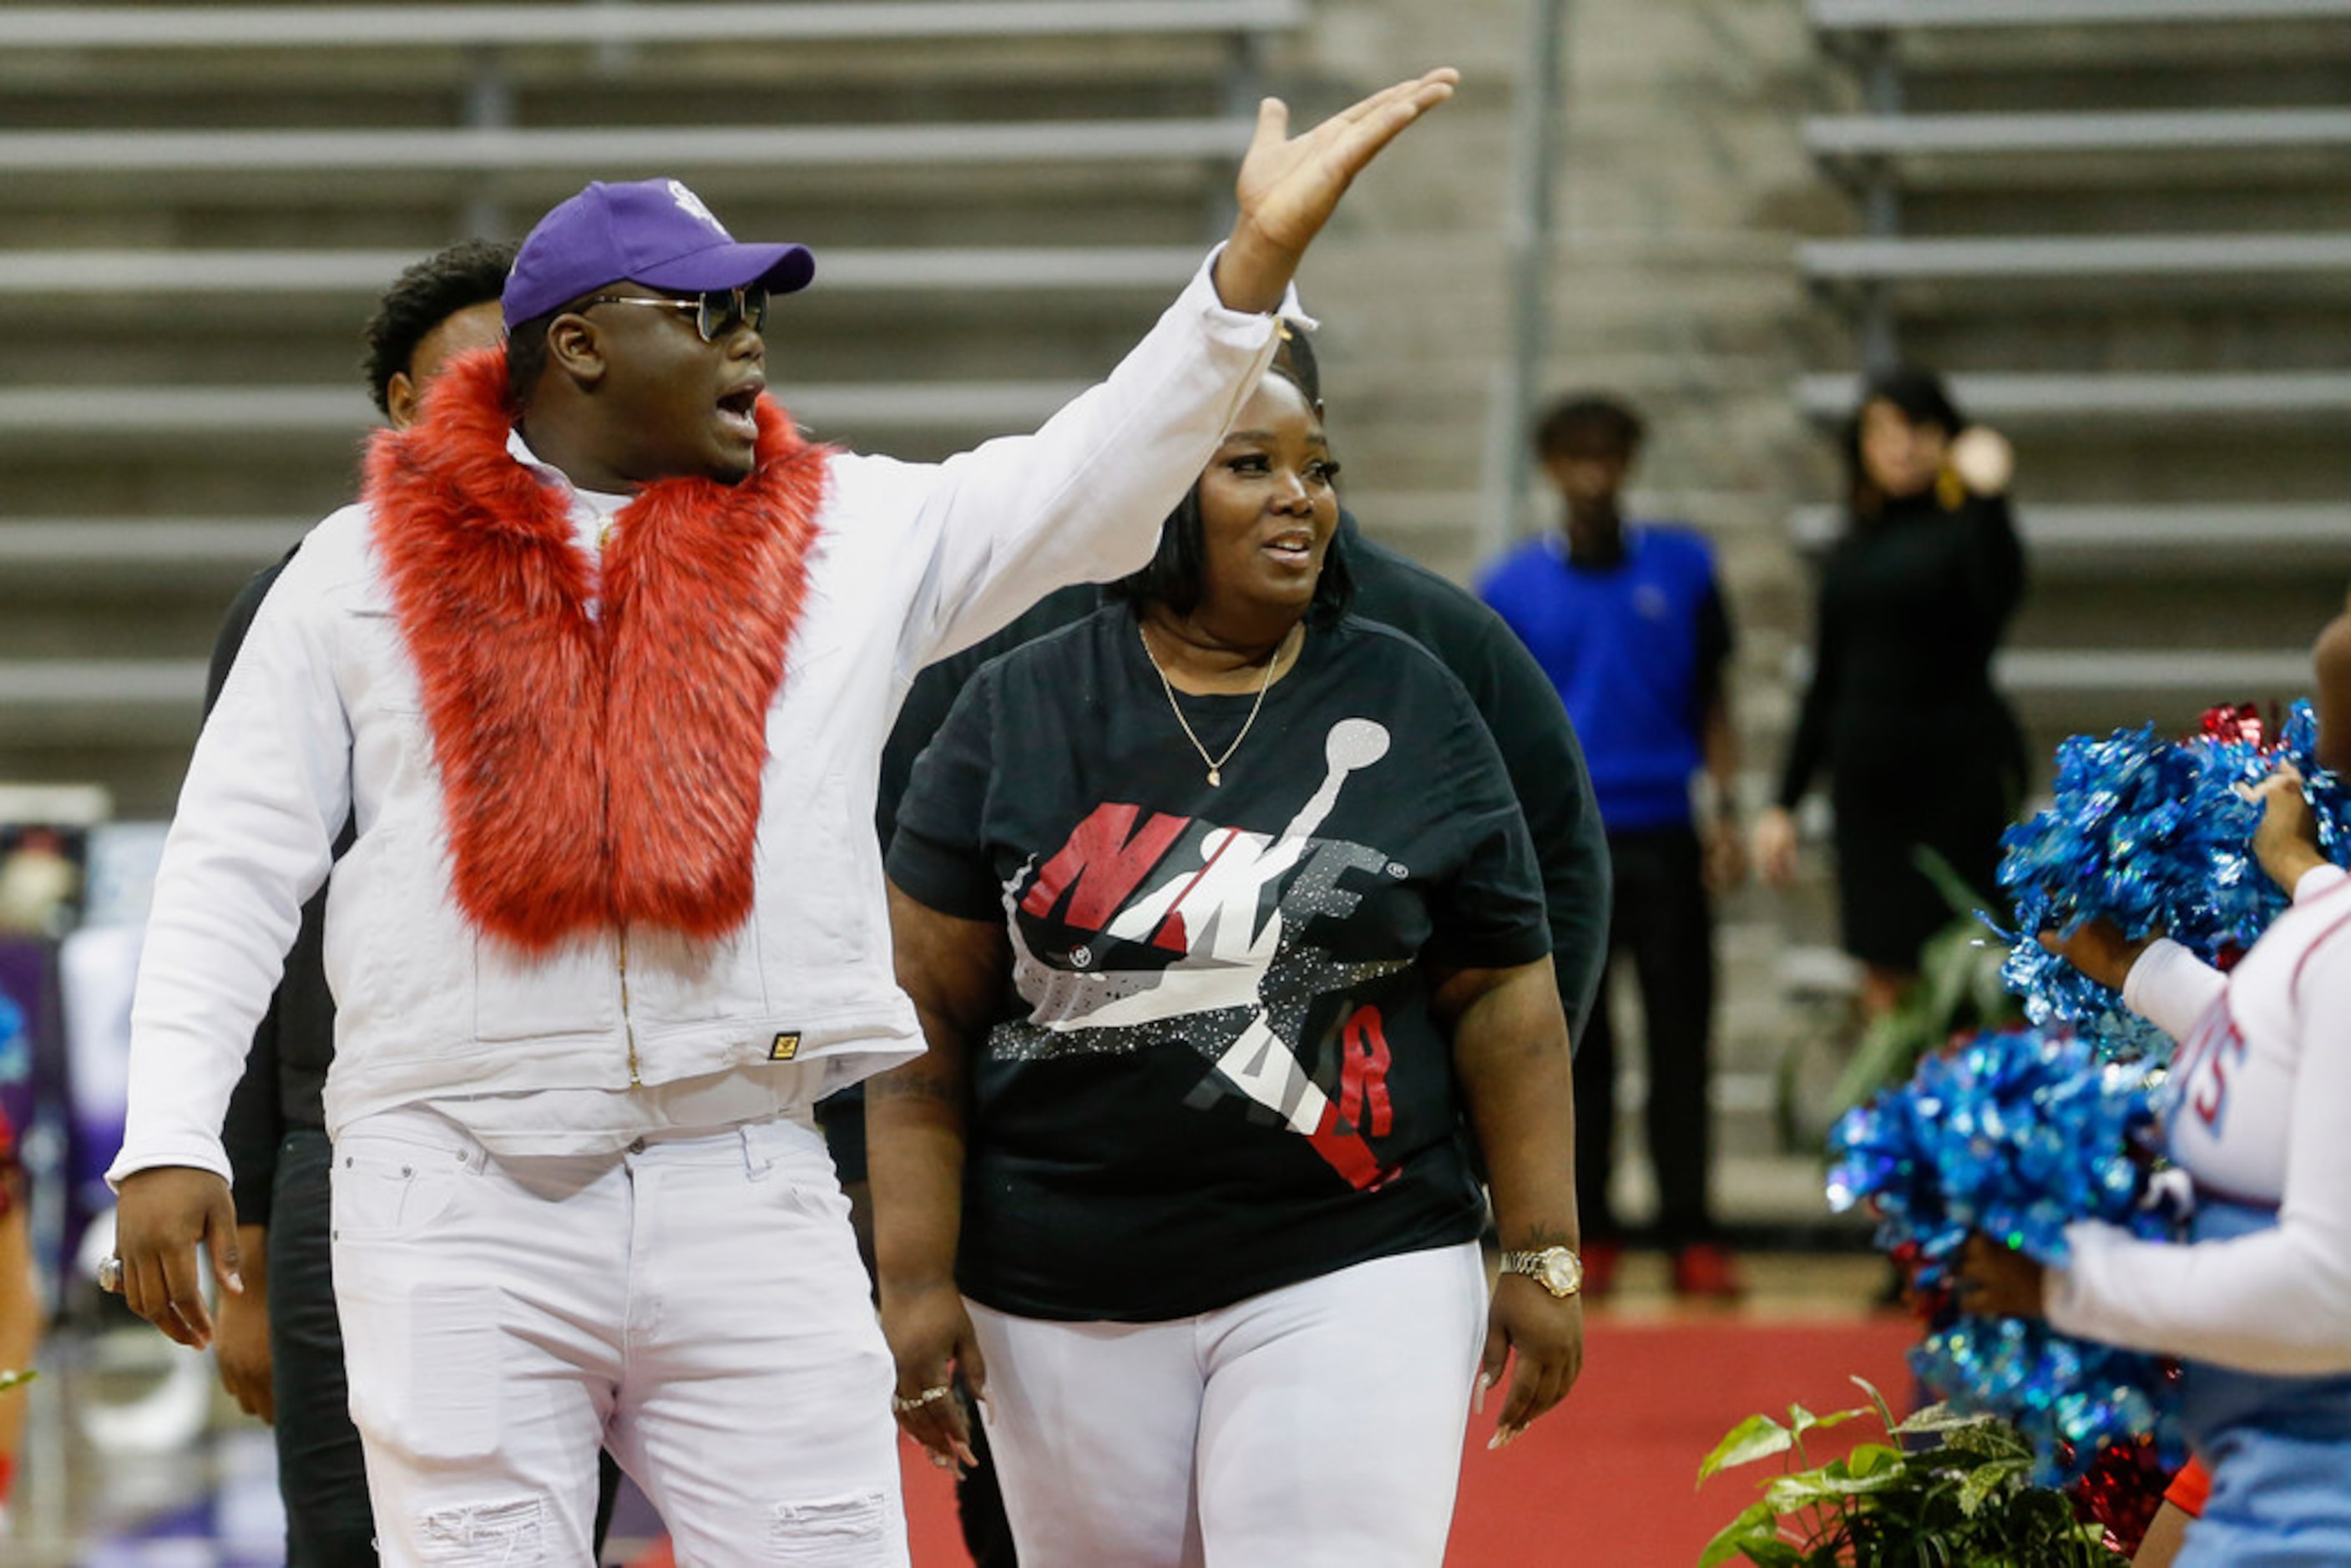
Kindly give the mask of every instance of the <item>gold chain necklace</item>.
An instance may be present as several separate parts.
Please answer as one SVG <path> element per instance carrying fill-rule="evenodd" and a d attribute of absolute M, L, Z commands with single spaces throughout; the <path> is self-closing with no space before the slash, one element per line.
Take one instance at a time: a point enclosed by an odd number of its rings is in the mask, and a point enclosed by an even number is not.
<path fill-rule="evenodd" d="M 1159 679 L 1177 723 L 1207 768 L 1207 780 L 1211 787 L 1221 787 L 1221 767 L 1232 758 L 1256 721 L 1290 634 L 1286 634 L 1268 660 L 1258 693 L 1240 731 L 1221 756 L 1212 758 L 1183 714 L 1168 678 L 1154 654 L 1144 625 L 1138 618 L 1138 632 L 1147 659 Z"/>

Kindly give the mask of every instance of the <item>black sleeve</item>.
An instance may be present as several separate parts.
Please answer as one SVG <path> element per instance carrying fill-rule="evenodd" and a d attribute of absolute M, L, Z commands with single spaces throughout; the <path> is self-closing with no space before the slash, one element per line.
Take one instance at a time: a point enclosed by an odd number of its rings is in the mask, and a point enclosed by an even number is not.
<path fill-rule="evenodd" d="M 1553 961 L 1573 1040 L 1581 1040 L 1605 969 L 1613 896 L 1612 867 L 1603 824 L 1581 744 L 1555 688 L 1523 644 L 1497 620 L 1483 682 L 1471 684 L 1470 694 L 1488 723 L 1529 830 L 1543 882 Z"/>
<path fill-rule="evenodd" d="M 1552 942 L 1543 884 L 1531 836 L 1495 741 L 1465 694 L 1456 691 L 1454 716 L 1442 750 L 1447 821 L 1464 835 L 1465 844 L 1453 873 L 1430 895 L 1432 932 L 1423 956 L 1441 967 L 1504 967 L 1538 961 L 1551 955 Z"/>
<path fill-rule="evenodd" d="M 2006 495 L 1971 497 L 1965 515 L 1963 580 L 1986 643 L 1995 642 L 2021 602 L 2025 586 L 2025 559 Z"/>
<path fill-rule="evenodd" d="M 232 1196 L 239 1226 L 269 1225 L 277 1153 L 285 1130 L 281 1095 L 277 1043 L 280 1005 L 275 995 L 256 1030 L 240 1078 L 232 1093 L 222 1130 L 223 1145 L 232 1171 Z"/>
<path fill-rule="evenodd" d="M 875 821 L 878 841 L 886 852 L 895 835 L 899 807 L 912 779 L 916 760 L 938 731 L 969 673 L 945 662 L 924 668 L 914 680 L 883 749 L 877 789 Z"/>
<path fill-rule="evenodd" d="M 210 659 L 203 711 L 207 716 L 216 702 L 243 643 L 269 591 L 283 571 L 293 552 L 254 576 L 236 594 L 227 611 Z"/>
<path fill-rule="evenodd" d="M 242 1077 L 233 1092 L 221 1134 L 232 1172 L 232 1193 L 239 1225 L 268 1225 L 277 1152 L 285 1128 L 280 1090 L 277 1042 L 280 1003 L 275 995 L 248 1050 Z M 216 701 L 260 606 L 286 564 L 284 559 L 254 577 L 234 599 L 211 656 L 204 706 L 207 716 Z"/>
<path fill-rule="evenodd" d="M 1833 599 L 1824 578 L 1818 601 L 1813 665 L 1782 769 L 1777 799 L 1781 807 L 1792 810 L 1799 804 L 1826 756 L 1829 716 L 1841 670 L 1841 653 Z"/>
<path fill-rule="evenodd" d="M 1579 738 L 1555 688 L 1532 654 L 1501 615 L 1461 587 L 1362 535 L 1343 513 L 1341 530 L 1358 584 L 1357 614 L 1404 630 L 1435 653 L 1465 686 L 1498 747 L 1534 844 L 1543 884 L 1558 986 L 1573 1040 L 1580 1041 L 1605 968 L 1613 894 L 1612 871 L 1604 831 Z"/>
<path fill-rule="evenodd" d="M 963 689 L 980 668 L 998 655 L 1083 618 L 1100 607 L 1103 592 L 1094 584 L 1081 584 L 1054 591 L 987 640 L 924 668 L 912 684 L 883 750 L 876 802 L 876 825 L 879 841 L 885 851 L 893 840 L 898 806 L 908 786 L 916 759 L 941 727 Z"/>
<path fill-rule="evenodd" d="M 1719 581 L 1709 578 L 1706 592 L 1698 606 L 1696 629 L 1697 656 L 1693 695 L 1697 710 L 1692 716 L 1694 730 L 1702 734 L 1705 717 L 1724 695 L 1727 666 L 1734 650 L 1734 632 Z"/>
<path fill-rule="evenodd" d="M 889 878 L 914 900 L 943 914 L 967 919 L 988 919 L 1000 913 L 1001 890 L 984 840 L 984 819 L 993 781 L 999 670 L 992 668 L 965 685 L 943 725 L 914 763 L 886 857 Z"/>
<path fill-rule="evenodd" d="M 865 1128 L 865 1085 L 862 1080 L 839 1090 L 819 1102 L 814 1113 L 835 1164 L 838 1179 L 846 1186 L 871 1179 Z"/>
<path fill-rule="evenodd" d="M 886 855 L 895 840 L 901 804 L 910 786 L 918 758 L 937 735 L 974 674 L 993 657 L 1090 613 L 1101 603 L 1101 591 L 1093 584 L 1081 584 L 1052 593 L 997 633 L 975 646 L 927 666 L 917 674 L 884 744 L 879 771 L 875 813 L 876 836 Z M 841 1181 L 852 1184 L 868 1179 L 862 1082 L 835 1092 L 820 1103 L 816 1111 Z M 925 845 L 909 849 L 909 857 L 922 857 Z"/>

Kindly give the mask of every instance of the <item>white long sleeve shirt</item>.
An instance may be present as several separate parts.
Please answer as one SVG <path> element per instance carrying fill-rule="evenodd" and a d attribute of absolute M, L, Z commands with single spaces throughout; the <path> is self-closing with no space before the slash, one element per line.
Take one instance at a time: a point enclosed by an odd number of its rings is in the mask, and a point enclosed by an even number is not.
<path fill-rule="evenodd" d="M 2158 941 L 2135 964 L 2125 983 L 2125 1002 L 2180 1042 L 2166 1096 L 2168 1152 L 2209 1198 L 2278 1207 L 2276 1227 L 2231 1239 L 2178 1245 L 2138 1240 L 2118 1228 L 2085 1221 L 2067 1228 L 2073 1262 L 2048 1278 L 2048 1321 L 2062 1332 L 2152 1353 L 2172 1354 L 2253 1373 L 2310 1376 L 2351 1372 L 2351 876 L 2330 866 L 2305 874 L 2294 903 L 2231 974 L 2217 972 L 2174 942 Z"/>
<path fill-rule="evenodd" d="M 1214 257 L 1113 373 L 1029 436 L 998 440 L 935 465 L 845 454 L 833 458 L 802 611 L 769 711 L 752 918 L 717 942 L 646 927 L 577 938 L 545 956 L 525 957 L 475 933 L 452 898 L 445 815 L 415 666 L 400 632 L 365 506 L 343 508 L 315 529 L 265 601 L 196 747 L 159 871 L 133 1008 L 129 1127 L 110 1180 L 158 1165 L 229 1172 L 218 1132 L 249 1040 L 277 982 L 304 902 L 328 876 L 334 836 L 348 814 L 357 839 L 334 871 L 326 919 L 325 967 L 338 1003 L 337 1058 L 325 1093 L 329 1128 L 416 1102 L 715 1082 L 734 1071 L 797 1104 L 920 1052 L 920 1029 L 893 977 L 872 805 L 882 743 L 907 686 L 922 665 L 986 636 L 1054 587 L 1121 576 L 1149 559 L 1163 518 L 1195 480 L 1274 353 L 1273 319 L 1224 308 L 1210 280 Z M 690 1113 L 719 1127 L 739 1119 L 738 1096 Z"/>

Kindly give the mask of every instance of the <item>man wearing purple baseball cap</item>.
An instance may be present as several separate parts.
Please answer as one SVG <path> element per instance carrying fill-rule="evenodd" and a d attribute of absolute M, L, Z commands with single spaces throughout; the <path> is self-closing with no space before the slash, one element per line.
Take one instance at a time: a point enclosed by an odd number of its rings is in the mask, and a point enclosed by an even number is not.
<path fill-rule="evenodd" d="M 623 278 L 671 294 L 697 295 L 758 286 L 775 295 L 807 287 L 814 274 L 813 256 L 803 246 L 791 244 L 738 244 L 706 205 L 680 181 L 664 179 L 615 184 L 596 182 L 548 213 L 533 229 L 509 275 L 502 298 L 508 324 L 529 320 Z"/>
<path fill-rule="evenodd" d="M 120 1159 L 117 1278 L 131 1306 L 184 1344 L 211 1341 L 196 1254 L 241 1291 L 220 1116 L 306 899 L 328 876 L 335 831 L 349 814 L 356 839 L 333 869 L 324 940 L 339 1034 L 324 1108 L 333 1140 L 334 1278 L 383 1562 L 587 1562 L 597 1448 L 606 1443 L 658 1505 L 683 1562 L 905 1564 L 893 1412 L 939 1396 L 895 1384 L 812 1105 L 826 1093 L 917 1055 L 921 1026 L 893 979 L 873 812 L 874 771 L 892 715 L 916 669 L 990 632 L 1052 588 L 1135 570 L 1268 364 L 1294 267 L 1356 173 L 1458 79 L 1442 69 L 1374 95 L 1296 139 L 1270 99 L 1240 170 L 1233 235 L 1134 352 L 1037 433 L 925 466 L 808 444 L 767 393 L 762 329 L 770 296 L 807 286 L 814 264 L 799 246 L 740 244 L 676 181 L 592 185 L 548 214 L 524 242 L 503 296 L 509 341 L 446 370 L 414 428 L 374 439 L 363 499 L 316 528 L 265 603 L 197 746 L 157 880 L 134 1009 L 130 1123 Z"/>

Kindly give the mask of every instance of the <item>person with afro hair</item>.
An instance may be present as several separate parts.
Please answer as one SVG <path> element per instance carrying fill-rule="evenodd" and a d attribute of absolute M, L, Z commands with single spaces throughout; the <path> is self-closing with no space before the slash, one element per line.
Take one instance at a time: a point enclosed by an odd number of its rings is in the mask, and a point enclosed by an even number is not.
<path fill-rule="evenodd" d="M 374 403 L 394 429 L 406 429 L 417 417 L 423 388 L 448 360 L 465 350 L 494 344 L 505 339 L 500 296 L 517 247 L 511 243 L 468 238 L 437 252 L 406 268 L 382 298 L 365 331 L 367 349 L 361 366 Z"/>

